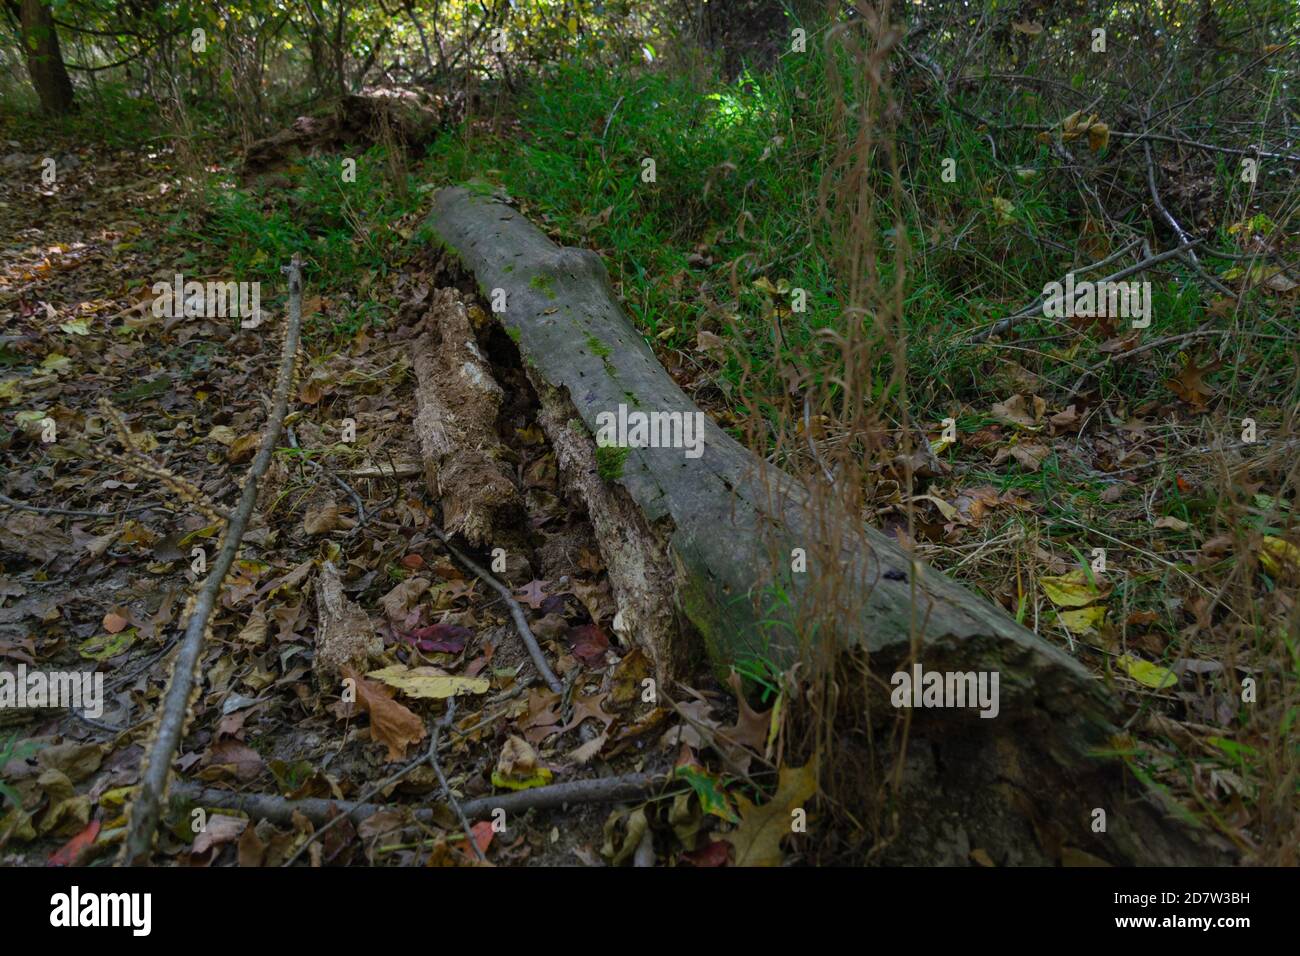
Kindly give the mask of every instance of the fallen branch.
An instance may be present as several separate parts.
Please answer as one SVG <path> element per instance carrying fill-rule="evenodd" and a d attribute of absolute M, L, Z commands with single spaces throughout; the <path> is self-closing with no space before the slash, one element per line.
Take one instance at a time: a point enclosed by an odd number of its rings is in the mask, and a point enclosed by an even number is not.
<path fill-rule="evenodd" d="M 909 733 L 942 751 L 935 761 L 949 769 L 927 778 L 909 812 L 923 816 L 930 804 L 956 810 L 971 838 L 1011 852 L 1042 853 L 1024 839 L 1032 819 L 1082 820 L 1089 808 L 1124 805 L 1103 842 L 1086 837 L 1089 850 L 1113 862 L 1182 863 L 1220 860 L 1221 846 L 1169 817 L 1157 790 L 1134 801 L 1123 765 L 1091 759 L 1114 734 L 1119 707 L 1079 662 L 1021 626 L 997 606 L 916 559 L 886 535 L 744 448 L 697 407 L 667 372 L 623 311 L 598 255 L 559 246 L 500 198 L 454 187 L 437 193 L 429 223 L 433 235 L 481 289 L 502 290 L 508 308 L 497 317 L 517 346 L 520 364 L 539 397 L 542 427 L 552 442 L 568 492 L 588 507 L 625 626 L 632 607 L 640 620 L 626 631 L 656 664 L 707 655 L 716 672 L 757 659 L 783 670 L 804 664 L 831 669 L 839 686 L 834 712 L 857 725 L 888 719 L 895 711 L 866 672 L 881 676 L 925 665 L 928 671 L 997 673 L 999 720 L 967 722 L 960 712 L 918 716 Z M 994 765 L 1005 769 L 1034 802 L 1013 831 L 991 816 Z M 681 429 L 654 443 L 623 428 L 636 412 L 641 425 L 679 422 Z M 668 575 L 646 590 L 647 565 L 625 558 L 633 547 L 667 565 Z M 683 626 L 662 643 L 641 612 L 672 615 Z M 626 519 L 602 525 L 593 504 L 617 503 Z M 1175 252 L 1121 270 L 1116 279 L 1179 254 Z"/>
<path fill-rule="evenodd" d="M 1146 179 L 1152 200 L 1161 216 L 1174 232 L 1180 241 L 1187 249 L 1183 257 L 1187 262 L 1205 281 L 1222 294 L 1234 298 L 1234 293 L 1212 276 L 1204 269 L 1191 246 L 1191 237 L 1163 203 L 1157 187 L 1153 154 L 1149 142 L 1142 142 L 1146 166 Z"/>
<path fill-rule="evenodd" d="M 257 455 L 251 465 L 237 507 L 226 530 L 222 546 L 203 585 L 195 597 L 159 714 L 157 731 L 137 795 L 131 807 L 129 827 L 121 860 L 134 866 L 146 863 L 151 852 L 172 760 L 183 736 L 204 638 L 225 577 L 234 562 L 257 500 L 258 484 L 270 466 L 286 414 L 298 347 L 301 319 L 302 277 L 300 257 L 296 253 L 285 271 L 289 278 L 289 309 L 277 382 L 267 423 Z"/>
<path fill-rule="evenodd" d="M 561 808 L 567 805 L 615 802 L 642 798 L 667 781 L 665 774 L 635 773 L 622 776 L 573 781 L 504 794 L 486 796 L 463 802 L 461 808 L 467 821 L 489 818 L 495 810 L 503 810 L 508 815 L 522 813 L 532 809 L 544 810 Z M 378 812 L 393 809 L 390 805 L 312 798 L 294 800 L 267 794 L 242 794 L 232 791 L 204 787 L 192 782 L 177 782 L 172 794 L 206 807 L 241 810 L 253 818 L 263 818 L 280 825 L 289 825 L 296 812 L 318 826 L 327 823 L 335 812 L 358 824 Z M 424 823 L 435 822 L 435 809 L 428 807 L 413 809 L 413 818 Z"/>
<path fill-rule="evenodd" d="M 1000 334 L 1028 319 L 1041 315 L 1041 309 L 1047 297 L 1041 294 L 1034 302 L 1017 312 L 972 335 L 969 341 L 979 342 Z M 1173 258 L 1180 258 L 1189 249 L 1203 241 L 1195 238 L 1172 249 L 1148 257 L 1130 266 L 1102 278 L 1097 283 L 1117 281 L 1145 270 L 1155 265 Z M 1071 274 L 1080 274 L 1107 264 L 1133 248 L 1136 242 L 1125 247 L 1119 253 L 1079 270 L 1071 270 Z"/>

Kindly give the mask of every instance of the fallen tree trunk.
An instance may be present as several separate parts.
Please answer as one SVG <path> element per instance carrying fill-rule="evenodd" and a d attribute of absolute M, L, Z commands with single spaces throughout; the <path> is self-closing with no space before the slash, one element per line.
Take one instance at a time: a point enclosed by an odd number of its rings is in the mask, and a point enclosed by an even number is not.
<path fill-rule="evenodd" d="M 919 661 L 927 671 L 994 673 L 1000 678 L 998 720 L 979 720 L 968 710 L 915 711 L 912 738 L 929 738 L 940 752 L 922 775 L 940 810 L 956 812 L 959 847 L 1011 846 L 1007 860 L 1056 863 L 1060 852 L 1016 853 L 1031 825 L 1043 845 L 1040 818 L 1065 822 L 1062 843 L 1119 863 L 1222 862 L 1221 848 L 1167 819 L 1147 801 L 1126 796 L 1123 772 L 1092 759 L 1116 730 L 1116 709 L 1109 696 L 1078 662 L 1010 619 L 1001 609 L 904 553 L 894 540 L 849 518 L 819 513 L 805 486 L 754 456 L 701 413 L 664 370 L 624 315 L 597 254 L 556 245 L 504 200 L 479 187 L 440 190 L 428 222 L 434 235 L 475 279 L 484 298 L 506 306 L 498 316 L 513 340 L 542 403 L 542 420 L 569 484 L 588 507 L 625 624 L 655 662 L 662 679 L 680 673 L 700 638 L 715 669 L 756 661 L 778 665 L 870 658 L 871 671 L 883 676 Z M 595 438 L 612 415 L 630 420 L 632 411 L 703 418 L 699 457 L 680 447 L 598 448 Z M 987 800 L 991 787 L 1009 787 L 1016 799 Z M 826 540 L 839 542 L 820 563 L 811 557 Z M 1095 833 L 1096 808 L 1107 813 L 1106 833 Z M 923 828 L 925 811 L 918 822 L 920 844 L 940 839 Z M 808 557 L 806 573 L 790 558 L 801 551 Z M 865 707 L 854 687 L 840 697 Z M 830 623 L 809 638 L 807 622 Z M 1018 815 L 1003 809 L 1018 801 L 1026 806 Z M 845 596 L 828 607 L 826 595 Z"/>

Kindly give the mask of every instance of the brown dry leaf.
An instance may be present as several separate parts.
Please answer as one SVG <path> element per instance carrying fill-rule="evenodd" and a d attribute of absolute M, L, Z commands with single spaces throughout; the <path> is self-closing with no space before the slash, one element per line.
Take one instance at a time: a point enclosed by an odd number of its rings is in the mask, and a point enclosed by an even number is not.
<path fill-rule="evenodd" d="M 239 437 L 228 446 L 226 456 L 228 462 L 232 464 L 241 464 L 251 460 L 260 442 L 260 435 L 255 432 Z"/>
<path fill-rule="evenodd" d="M 992 416 L 1001 423 L 1023 427 L 1032 427 L 1034 423 L 1034 418 L 1030 413 L 1026 405 L 1026 400 L 1024 396 L 1018 394 L 1009 398 L 1006 402 L 993 404 L 991 411 Z"/>
<path fill-rule="evenodd" d="M 1185 531 L 1190 525 L 1186 522 L 1172 516 L 1164 516 L 1156 520 L 1154 524 L 1154 529 L 1165 529 L 1177 531 Z"/>
<path fill-rule="evenodd" d="M 698 330 L 695 348 L 697 350 L 719 359 L 725 357 L 725 344 L 719 336 L 706 330 Z"/>
<path fill-rule="evenodd" d="M 505 777 L 528 777 L 537 770 L 538 758 L 534 748 L 518 735 L 511 735 L 506 742 L 498 759 L 496 771 Z"/>
<path fill-rule="evenodd" d="M 218 814 L 213 814 L 207 821 L 202 830 L 196 835 L 191 848 L 191 856 L 202 857 L 210 850 L 237 840 L 246 829 L 249 822 L 247 818 Z"/>
<path fill-rule="evenodd" d="M 744 695 L 740 676 L 733 670 L 729 676 L 728 682 L 736 698 L 739 712 L 734 726 L 725 729 L 724 733 L 730 740 L 752 749 L 760 754 L 764 752 L 771 722 L 771 710 L 759 713 L 750 706 Z"/>
<path fill-rule="evenodd" d="M 1035 21 L 1030 21 L 1016 21 L 1012 23 L 1012 28 L 1015 32 L 1030 36 L 1036 36 L 1044 33 L 1044 28 L 1042 24 Z"/>
<path fill-rule="evenodd" d="M 305 532 L 310 535 L 318 535 L 337 530 L 350 528 L 354 522 L 340 515 L 338 506 L 332 503 L 321 509 L 308 511 L 304 516 L 303 523 Z"/>
<path fill-rule="evenodd" d="M 1213 389 L 1204 382 L 1204 376 L 1222 367 L 1222 361 L 1216 358 L 1204 367 L 1198 366 L 1195 356 L 1188 354 L 1185 358 L 1185 365 L 1178 375 L 1166 380 L 1165 385 L 1183 400 L 1196 408 L 1205 408 L 1206 400 L 1214 394 Z"/>
<path fill-rule="evenodd" d="M 378 601 L 390 619 L 397 622 L 403 620 L 430 586 L 430 582 L 426 579 L 417 576 L 405 580 L 401 582 Z"/>
<path fill-rule="evenodd" d="M 110 634 L 116 634 L 123 630 L 129 622 L 128 619 L 115 612 L 109 612 L 104 617 L 102 621 L 103 628 Z"/>
<path fill-rule="evenodd" d="M 597 736 L 568 753 L 568 758 L 578 765 L 585 765 L 598 754 L 608 739 L 608 734 L 603 732 Z"/>
<path fill-rule="evenodd" d="M 371 737 L 388 746 L 387 760 L 392 761 L 405 759 L 408 746 L 423 739 L 427 733 L 424 724 L 418 716 L 401 704 L 393 699 L 396 690 L 378 682 L 370 681 L 350 666 L 342 669 L 345 677 L 355 682 L 357 702 L 371 717 Z"/>
<path fill-rule="evenodd" d="M 1042 461 L 1051 453 L 1050 447 L 1040 444 L 1031 443 L 1027 444 L 1018 444 L 998 449 L 992 464 L 997 465 L 1009 458 L 1013 458 L 1024 467 L 1027 471 L 1036 472 L 1040 469 Z"/>
<path fill-rule="evenodd" d="M 801 768 L 781 767 L 777 791 L 771 800 L 761 806 L 754 805 L 742 795 L 735 794 L 741 822 L 735 830 L 725 836 L 734 849 L 736 866 L 779 866 L 782 860 L 781 841 L 792 832 L 792 823 L 795 811 L 808 809 L 805 805 L 817 791 L 817 774 L 815 766 L 811 762 Z"/>
<path fill-rule="evenodd" d="M 1051 416 L 1049 422 L 1054 432 L 1056 432 L 1074 428 L 1079 423 L 1079 414 L 1076 405 L 1070 405 L 1069 407 Z"/>

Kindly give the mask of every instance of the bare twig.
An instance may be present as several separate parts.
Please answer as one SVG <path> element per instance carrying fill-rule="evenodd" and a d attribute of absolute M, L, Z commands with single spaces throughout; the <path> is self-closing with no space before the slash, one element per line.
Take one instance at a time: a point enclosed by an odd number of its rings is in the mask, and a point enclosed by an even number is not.
<path fill-rule="evenodd" d="M 536 667 L 550 689 L 557 694 L 562 694 L 565 686 L 556 676 L 549 666 L 520 606 L 509 589 L 452 544 L 448 536 L 435 525 L 430 525 L 431 529 L 447 548 L 459 561 L 491 587 L 506 601 L 517 629 Z"/>
<path fill-rule="evenodd" d="M 151 852 L 172 760 L 182 738 L 208 622 L 227 574 L 235 560 L 245 531 L 255 507 L 259 481 L 268 471 L 286 413 L 298 347 L 301 320 L 302 278 L 301 259 L 296 253 L 286 270 L 289 278 L 289 307 L 279 372 L 271 409 L 260 446 L 244 482 L 241 498 L 226 530 L 222 546 L 203 585 L 196 596 L 175 661 L 170 682 L 160 708 L 157 732 L 131 813 L 129 828 L 123 847 L 123 860 L 131 865 L 146 863 Z"/>
<path fill-rule="evenodd" d="M 475 841 L 461 809 L 447 785 L 436 756 L 440 743 L 441 731 L 449 725 L 454 717 L 456 701 L 451 697 L 445 715 L 435 724 L 427 752 L 383 780 L 364 791 L 358 803 L 362 807 L 374 796 L 394 785 L 419 766 L 428 762 L 433 767 L 448 800 L 460 819 L 466 836 L 480 861 L 484 859 Z M 341 821 L 349 818 L 350 813 L 341 812 L 321 824 L 282 866 L 288 867 L 295 863 L 312 844 Z"/>
<path fill-rule="evenodd" d="M 1174 232 L 1182 245 L 1187 247 L 1183 257 L 1194 270 L 1209 284 L 1221 293 L 1230 297 L 1236 297 L 1233 292 L 1205 271 L 1194 251 L 1190 246 L 1192 239 L 1164 205 L 1157 189 L 1154 160 L 1149 142 L 1143 141 L 1143 147 L 1146 163 L 1147 182 L 1153 202 L 1161 216 Z"/>
<path fill-rule="evenodd" d="M 115 511 L 99 512 L 95 511 L 36 506 L 16 500 L 0 494 L 0 504 L 14 509 L 38 514 L 77 517 L 104 518 L 113 518 L 165 507 L 160 504 L 153 504 Z"/>
<path fill-rule="evenodd" d="M 970 341 L 981 342 L 993 336 L 1001 334 L 1026 320 L 1040 315 L 1046 296 L 1041 294 L 1034 302 L 1015 313 L 972 335 Z M 1179 256 L 1188 246 L 1179 247 L 1144 259 L 1135 264 L 1103 278 L 1099 282 L 1116 281 L 1172 258 Z M 1100 261 L 1071 271 L 1070 275 L 1085 273 L 1109 264 L 1124 256 L 1140 244 L 1140 240 L 1135 240 Z"/>
<path fill-rule="evenodd" d="M 366 524 L 370 517 L 359 494 L 343 478 L 308 456 L 304 455 L 300 458 L 316 470 L 318 474 L 325 475 L 335 482 L 352 500 L 358 516 L 358 522 L 353 532 Z M 286 430 L 286 435 L 292 447 L 299 451 L 300 447 L 293 428 L 289 426 Z"/>

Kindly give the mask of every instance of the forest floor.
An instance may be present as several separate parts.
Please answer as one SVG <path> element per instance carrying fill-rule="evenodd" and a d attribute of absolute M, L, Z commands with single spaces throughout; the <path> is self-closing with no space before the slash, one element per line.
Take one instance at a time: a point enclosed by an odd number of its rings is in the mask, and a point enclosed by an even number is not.
<path fill-rule="evenodd" d="M 735 700 L 715 685 L 689 691 L 673 710 L 641 700 L 649 662 L 613 634 L 613 601 L 590 526 L 565 498 L 522 370 L 500 370 L 508 399 L 497 424 L 525 496 L 527 519 L 501 578 L 512 587 L 565 690 L 558 695 L 539 680 L 501 598 L 450 555 L 430 529 L 439 511 L 426 489 L 411 421 L 415 407 L 410 338 L 436 280 L 431 255 L 417 252 L 365 287 L 305 293 L 304 323 L 320 329 L 353 298 L 377 303 L 394 319 L 383 328 L 306 335 L 287 424 L 293 439 L 278 448 L 240 557 L 222 589 L 201 660 L 202 687 L 174 773 L 210 786 L 295 797 L 357 798 L 401 768 L 406 774 L 368 799 L 393 806 L 356 829 L 348 822 L 315 839 L 308 820 L 282 827 L 213 808 L 197 833 L 187 804 L 171 806 L 156 857 L 186 864 L 279 865 L 296 857 L 327 864 L 453 865 L 477 862 L 459 826 L 416 825 L 399 810 L 441 802 L 441 786 L 424 757 L 428 733 L 457 691 L 455 720 L 441 739 L 438 759 L 458 799 L 598 776 L 684 767 L 695 788 L 712 793 L 709 742 L 738 726 Z M 197 256 L 167 228 L 187 203 L 170 155 L 125 148 L 9 141 L 0 172 L 0 301 L 12 317 L 4 326 L 0 399 L 7 409 L 0 517 L 0 657 L 8 669 L 95 670 L 105 678 L 105 711 L 93 719 L 65 712 L 6 711 L 0 739 L 6 782 L 20 803 L 0 819 L 0 860 L 7 864 L 109 860 L 123 832 L 125 796 L 137 781 L 185 609 L 222 528 L 211 513 L 230 509 L 265 422 L 283 328 L 283 286 L 261 292 L 264 322 L 246 329 L 232 320 L 155 316 L 152 284 L 172 270 L 194 277 Z M 643 804 L 529 812 L 520 820 L 475 821 L 471 833 L 484 858 L 494 864 L 723 864 L 730 846 L 709 831 L 741 820 L 725 797 L 709 816 L 681 782 Z M 383 647 L 349 703 L 343 682 L 315 675 L 311 662 L 322 575 L 338 575 L 347 602 Z M 56 182 L 40 183 L 41 159 L 56 158 Z M 412 214 L 387 225 L 409 235 L 418 223 Z"/>
<path fill-rule="evenodd" d="M 749 384 L 729 357 L 725 312 L 754 313 L 745 347 L 765 341 L 772 316 L 813 340 L 779 301 L 793 285 L 815 287 L 820 258 L 773 244 L 737 292 L 735 264 L 748 246 L 743 219 L 686 235 L 673 215 L 724 177 L 725 132 L 702 124 L 697 135 L 715 149 L 660 195 L 631 194 L 603 160 L 632 169 L 645 150 L 633 135 L 672 140 L 629 100 L 611 132 L 613 90 L 592 90 L 589 104 L 557 87 L 520 129 L 508 118 L 485 141 L 447 136 L 417 177 L 366 152 L 353 192 L 339 189 L 338 156 L 302 158 L 256 184 L 239 185 L 237 156 L 201 166 L 150 139 L 114 144 L 9 133 L 0 149 L 0 448 L 0 659 L 6 668 L 97 669 L 109 693 L 99 718 L 0 711 L 0 767 L 9 800 L 0 816 L 0 862 L 109 860 L 123 832 L 126 796 L 137 780 L 185 609 L 216 544 L 266 420 L 283 330 L 285 253 L 309 247 L 304 341 L 288 424 L 204 647 L 201 690 L 174 776 L 249 793 L 356 800 L 400 770 L 403 778 L 368 799 L 406 808 L 441 803 L 442 787 L 422 756 L 453 685 L 463 691 L 437 754 L 457 799 L 629 772 L 675 773 L 678 787 L 634 804 L 536 812 L 499 830 L 479 820 L 471 837 L 490 863 L 789 863 L 805 857 L 806 842 L 774 836 L 761 788 L 775 779 L 767 745 L 786 712 L 765 697 L 757 710 L 707 678 L 649 705 L 639 694 L 649 664 L 618 639 L 610 590 L 587 518 L 566 498 L 524 374 L 492 355 L 507 400 L 497 423 L 528 512 L 501 577 L 511 588 L 566 689 L 557 695 L 538 680 L 503 601 L 438 541 L 441 504 L 426 489 L 411 421 L 416 407 L 410 341 L 443 275 L 420 230 L 430 187 L 478 174 L 521 195 L 523 209 L 560 240 L 601 251 L 632 317 L 690 397 L 739 437 Z M 1114 748 L 1137 776 L 1250 856 L 1293 825 L 1294 757 L 1284 731 L 1293 725 L 1295 552 L 1288 475 L 1296 458 L 1285 407 L 1255 395 L 1287 394 L 1295 283 L 1274 273 L 1264 315 L 1245 309 L 1246 278 L 1239 295 L 1187 308 L 1174 298 L 1143 341 L 1114 326 L 1062 323 L 1051 337 L 956 345 L 942 288 L 914 314 L 912 399 L 930 451 L 903 469 L 899 433 L 871 469 L 867 519 L 1088 665 L 1132 714 Z M 170 811 L 156 857 L 192 865 L 278 865 L 294 859 L 398 865 L 478 862 L 460 827 L 417 824 L 396 811 L 325 832 L 304 818 L 286 827 L 211 808 L 200 833 L 186 805 Z M 316 594 L 334 576 L 383 647 L 351 703 L 311 666 L 321 617 Z M 261 277 L 264 322 L 155 316 L 153 284 L 180 272 L 189 280 Z M 1008 314 L 1023 298 L 959 304 L 963 322 Z M 841 439 L 812 421 L 791 456 L 816 455 Z M 774 196 L 798 161 L 760 167 Z M 1244 685 L 1291 689 L 1246 701 Z M 933 249 L 946 248 L 953 224 L 939 220 Z M 760 371 L 774 381 L 791 371 L 781 358 Z M 1021 243 L 999 220 L 990 242 Z M 1242 439 L 1245 417 L 1257 422 L 1262 439 Z M 750 153 L 782 145 L 764 132 Z M 55 182 L 41 181 L 46 156 L 54 158 Z M 591 168 L 595 187 L 564 171 Z M 483 308 L 463 289 L 481 332 Z"/>

